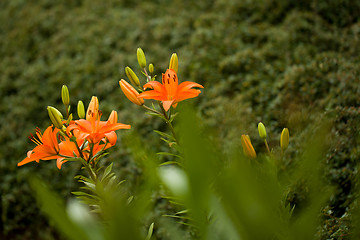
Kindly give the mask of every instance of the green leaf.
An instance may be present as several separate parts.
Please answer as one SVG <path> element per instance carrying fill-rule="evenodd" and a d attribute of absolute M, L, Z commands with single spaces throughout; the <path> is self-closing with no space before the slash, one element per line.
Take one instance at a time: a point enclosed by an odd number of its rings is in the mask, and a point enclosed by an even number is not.
<path fill-rule="evenodd" d="M 75 179 L 79 179 L 79 182 L 84 182 L 84 181 L 94 184 L 96 183 L 91 179 L 81 175 L 78 175 L 73 178 Z"/>
<path fill-rule="evenodd" d="M 108 184 L 113 184 L 109 182 L 111 181 L 110 180 L 114 177 L 116 178 L 115 172 L 114 174 L 113 172 L 111 173 L 103 179 L 100 181 L 106 186 Z"/>
<path fill-rule="evenodd" d="M 153 116 L 159 117 L 166 121 L 168 120 L 161 114 L 159 114 L 152 112 L 149 111 L 144 114 L 147 114 Z"/>
<path fill-rule="evenodd" d="M 113 164 L 112 162 L 105 170 L 103 175 L 102 178 L 102 182 L 107 176 L 107 175 L 111 173 Z"/>
<path fill-rule="evenodd" d="M 163 163 L 162 163 L 158 166 L 163 166 L 175 164 L 179 166 L 183 166 L 184 165 L 176 161 L 168 161 Z"/>
<path fill-rule="evenodd" d="M 83 203 L 88 205 L 92 207 L 97 206 L 99 203 L 96 199 L 87 197 L 88 196 L 76 196 L 76 198 L 81 200 Z"/>
<path fill-rule="evenodd" d="M 165 137 L 172 141 L 176 141 L 176 139 L 172 136 L 166 133 L 156 130 L 153 131 L 157 133 L 161 136 L 164 137 Z"/>
<path fill-rule="evenodd" d="M 73 158 L 66 158 L 62 160 L 65 161 L 65 160 L 68 161 L 75 161 L 73 162 L 77 161 L 81 161 L 81 158 L 75 157 Z"/>
<path fill-rule="evenodd" d="M 96 190 L 96 189 L 89 188 L 89 187 L 84 186 L 79 188 L 87 191 L 92 192 L 95 194 L 98 194 Z"/>
<path fill-rule="evenodd" d="M 181 159 L 183 159 L 183 157 L 179 155 L 171 153 L 165 152 L 159 152 L 156 154 L 161 155 L 173 156 Z"/>
<path fill-rule="evenodd" d="M 100 200 L 100 198 L 99 197 L 88 193 L 82 192 L 73 192 L 71 193 L 77 196 L 85 196 L 95 199 Z"/>
<path fill-rule="evenodd" d="M 70 219 L 66 212 L 64 204 L 61 197 L 50 191 L 48 187 L 44 181 L 34 177 L 30 179 L 30 184 L 32 188 L 35 192 L 36 196 L 35 196 L 41 208 L 48 216 L 51 219 L 55 222 L 55 226 L 57 227 L 59 231 L 63 233 L 68 239 L 72 240 L 85 239 L 83 240 L 89 239 L 86 233 L 75 223 Z"/>
<path fill-rule="evenodd" d="M 149 227 L 147 236 L 145 240 L 150 240 L 151 237 L 153 233 L 154 223 L 155 222 L 151 223 L 150 227 Z"/>
<path fill-rule="evenodd" d="M 170 215 L 165 214 L 161 216 L 175 218 L 179 219 L 186 220 L 194 221 L 192 218 L 183 216 L 171 215 Z"/>
<path fill-rule="evenodd" d="M 178 113 L 174 113 L 176 114 L 172 114 L 169 120 L 170 124 L 172 122 Z"/>
<path fill-rule="evenodd" d="M 84 181 L 83 182 L 84 184 L 90 188 L 96 191 L 96 185 L 95 184 Z"/>
<path fill-rule="evenodd" d="M 170 145 L 170 144 L 175 143 L 171 141 L 161 137 L 160 139 L 164 141 Z"/>
<path fill-rule="evenodd" d="M 174 214 L 178 215 L 183 214 L 190 212 L 189 211 L 189 209 L 185 209 L 185 210 L 180 211 Z"/>

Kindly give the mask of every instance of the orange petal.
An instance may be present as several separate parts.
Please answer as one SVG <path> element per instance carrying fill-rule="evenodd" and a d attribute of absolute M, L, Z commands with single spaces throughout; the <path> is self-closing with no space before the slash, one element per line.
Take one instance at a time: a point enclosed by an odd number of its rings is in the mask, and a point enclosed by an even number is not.
<path fill-rule="evenodd" d="M 168 111 L 174 101 L 175 100 L 170 100 L 172 101 L 162 101 L 164 109 L 166 110 L 164 111 Z"/>
<path fill-rule="evenodd" d="M 112 144 L 112 146 L 116 144 L 117 139 L 117 135 L 113 130 L 112 132 L 106 133 L 105 136 L 108 140 L 110 144 L 111 146 Z"/>
<path fill-rule="evenodd" d="M 17 164 L 17 166 L 21 166 L 30 162 L 39 160 L 39 159 L 31 157 L 26 157 L 26 158 Z"/>
<path fill-rule="evenodd" d="M 61 158 L 57 158 L 57 162 L 56 162 L 58 169 L 61 169 L 62 164 L 68 161 L 66 160 L 62 160 L 66 158 L 62 157 Z"/>
<path fill-rule="evenodd" d="M 196 97 L 201 93 L 201 91 L 196 89 L 189 89 L 191 90 L 179 92 L 176 99 L 177 102 L 183 101 L 183 100 Z"/>
<path fill-rule="evenodd" d="M 107 124 L 99 130 L 99 132 L 106 133 L 117 130 L 122 129 L 130 129 L 131 127 L 130 125 L 119 123 L 117 123 L 113 124 L 109 123 Z"/>
<path fill-rule="evenodd" d="M 118 119 L 118 115 L 116 111 L 114 110 L 113 110 L 110 115 L 108 119 L 109 122 L 112 123 L 117 123 Z"/>
<path fill-rule="evenodd" d="M 52 149 L 54 149 L 54 151 L 58 151 L 59 149 L 57 140 L 56 135 L 56 130 L 53 131 L 52 128 L 52 126 L 49 126 L 45 131 L 42 137 L 43 144 L 48 146 Z"/>
<path fill-rule="evenodd" d="M 165 94 L 166 91 L 165 90 L 164 86 L 160 83 L 156 81 L 151 81 L 147 83 L 143 86 L 145 91 L 147 88 L 151 88 L 156 91 L 160 92 L 161 94 Z"/>
<path fill-rule="evenodd" d="M 138 98 L 151 99 L 162 101 L 162 100 L 166 99 L 166 95 L 154 90 L 149 90 L 151 91 L 146 91 L 140 94 L 139 94 Z"/>
<path fill-rule="evenodd" d="M 184 81 L 186 82 L 182 82 L 178 87 L 178 91 L 186 91 L 194 87 L 203 88 L 204 88 L 203 86 L 197 83 L 189 81 Z"/>

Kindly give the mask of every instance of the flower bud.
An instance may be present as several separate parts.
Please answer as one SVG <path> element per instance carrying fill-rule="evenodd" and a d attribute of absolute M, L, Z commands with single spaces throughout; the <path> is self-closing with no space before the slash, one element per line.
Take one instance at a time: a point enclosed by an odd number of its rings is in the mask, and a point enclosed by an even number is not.
<path fill-rule="evenodd" d="M 177 74 L 178 70 L 178 58 L 176 53 L 173 53 L 171 57 L 169 65 L 169 69 L 173 69 Z"/>
<path fill-rule="evenodd" d="M 62 121 L 63 116 L 62 115 L 57 109 L 51 106 L 48 106 L 47 108 L 50 119 L 55 127 L 59 129 L 62 129 L 63 124 Z"/>
<path fill-rule="evenodd" d="M 146 60 L 145 55 L 142 49 L 140 48 L 138 48 L 137 51 L 137 59 L 139 64 L 141 68 L 145 68 L 146 66 Z"/>
<path fill-rule="evenodd" d="M 92 96 L 92 98 L 89 104 L 86 114 L 86 120 L 90 120 L 94 119 L 96 120 L 98 115 L 99 109 L 99 102 L 97 97 L 96 96 Z"/>
<path fill-rule="evenodd" d="M 259 134 L 262 139 L 266 139 L 267 137 L 266 129 L 263 123 L 261 122 L 259 122 L 258 126 L 258 130 Z"/>
<path fill-rule="evenodd" d="M 109 122 L 113 124 L 117 123 L 118 119 L 118 116 L 117 111 L 113 110 L 110 115 L 108 119 L 108 123 Z"/>
<path fill-rule="evenodd" d="M 140 84 L 139 79 L 132 69 L 130 67 L 126 67 L 125 70 L 125 72 L 130 81 L 134 86 L 139 86 L 140 88 Z"/>
<path fill-rule="evenodd" d="M 122 79 L 122 80 L 119 81 L 120 86 L 123 92 L 128 99 L 132 102 L 140 106 L 144 104 L 144 100 L 141 98 L 136 97 L 140 94 L 129 84 L 129 83 Z"/>
<path fill-rule="evenodd" d="M 152 74 L 154 71 L 154 65 L 153 64 L 149 64 L 149 72 Z"/>
<path fill-rule="evenodd" d="M 78 102 L 77 108 L 77 112 L 79 119 L 84 119 L 85 117 L 85 111 L 83 102 L 80 100 Z"/>
<path fill-rule="evenodd" d="M 286 150 L 289 144 L 289 132 L 288 128 L 284 128 L 281 134 L 280 143 L 281 148 L 284 152 Z"/>
<path fill-rule="evenodd" d="M 62 87 L 61 96 L 63 104 L 67 106 L 68 104 L 69 106 L 70 100 L 69 93 L 68 89 L 66 85 L 63 85 Z"/>
<path fill-rule="evenodd" d="M 241 141 L 244 153 L 247 157 L 252 158 L 256 158 L 256 153 L 251 143 L 250 139 L 248 135 L 242 135 L 241 137 Z"/>

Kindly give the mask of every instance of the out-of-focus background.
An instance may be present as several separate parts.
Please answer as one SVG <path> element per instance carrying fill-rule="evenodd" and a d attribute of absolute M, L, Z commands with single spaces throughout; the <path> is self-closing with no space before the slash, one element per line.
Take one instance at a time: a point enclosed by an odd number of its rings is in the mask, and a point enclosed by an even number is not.
<path fill-rule="evenodd" d="M 288 127 L 290 131 L 290 147 L 283 168 L 284 172 L 290 169 L 303 141 L 313 125 L 325 116 L 332 119 L 330 149 L 324 162 L 324 179 L 335 188 L 335 192 L 323 214 L 319 235 L 320 239 L 347 239 L 348 231 L 351 226 L 348 211 L 354 206 L 356 165 L 360 157 L 359 137 L 360 115 L 360 20 L 360 2 L 351 0 L 318 1 L 258 0 L 239 1 L 233 0 L 195 1 L 81 0 L 66 0 L 62 1 L 42 0 L 35 1 L 13 0 L 0 2 L 0 216 L 0 239 L 62 239 L 57 232 L 39 210 L 27 181 L 28 176 L 37 174 L 47 181 L 55 191 L 65 198 L 70 197 L 70 192 L 78 187 L 73 178 L 79 171 L 79 164 L 64 164 L 61 170 L 57 169 L 54 161 L 43 161 L 39 164 L 33 163 L 20 167 L 16 166 L 34 146 L 27 138 L 37 126 L 43 129 L 50 124 L 45 107 L 51 105 L 63 111 L 60 95 L 61 85 L 66 84 L 70 90 L 71 106 L 75 110 L 77 101 L 81 99 L 87 105 L 92 95 L 98 95 L 101 107 L 106 117 L 112 109 L 119 110 L 119 121 L 128 124 L 156 151 L 167 149 L 152 132 L 153 127 L 163 130 L 167 127 L 151 116 L 144 115 L 142 109 L 128 101 L 120 90 L 118 81 L 125 77 L 124 68 L 129 65 L 140 75 L 136 58 L 136 50 L 138 46 L 144 50 L 148 63 L 154 63 L 157 76 L 166 70 L 171 54 L 177 51 L 179 58 L 179 81 L 189 80 L 205 85 L 203 92 L 197 99 L 189 100 L 195 103 L 205 125 L 216 128 L 220 143 L 226 148 L 226 143 L 239 141 L 239 134 L 249 134 L 257 152 L 264 152 L 263 144 L 257 136 L 257 124 L 260 120 L 266 125 L 269 136 L 269 145 L 277 152 L 279 136 L 283 127 Z M 111 157 L 120 177 L 134 182 L 141 173 L 121 142 L 121 130 L 119 143 Z M 300 185 L 289 198 L 289 202 L 301 208 L 303 190 Z"/>

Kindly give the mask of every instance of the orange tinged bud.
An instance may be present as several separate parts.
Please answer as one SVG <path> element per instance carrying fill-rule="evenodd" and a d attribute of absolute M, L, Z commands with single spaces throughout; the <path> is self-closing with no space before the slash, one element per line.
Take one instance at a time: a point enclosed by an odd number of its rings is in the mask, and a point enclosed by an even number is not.
<path fill-rule="evenodd" d="M 108 119 L 109 122 L 113 124 L 117 123 L 118 119 L 118 116 L 117 111 L 113 110 L 110 115 Z"/>
<path fill-rule="evenodd" d="M 139 93 L 132 87 L 129 83 L 122 79 L 122 80 L 119 81 L 120 86 L 123 92 L 128 99 L 132 102 L 140 106 L 144 104 L 144 100 L 142 98 L 138 98 Z"/>
<path fill-rule="evenodd" d="M 248 135 L 242 135 L 241 137 L 241 141 L 244 153 L 247 157 L 252 158 L 256 158 L 256 153 L 251 143 L 250 139 Z"/>
<path fill-rule="evenodd" d="M 92 96 L 92 98 L 89 104 L 86 114 L 86 120 L 90 121 L 90 120 L 94 119 L 97 120 L 99 109 L 99 102 L 97 97 L 96 96 Z"/>

